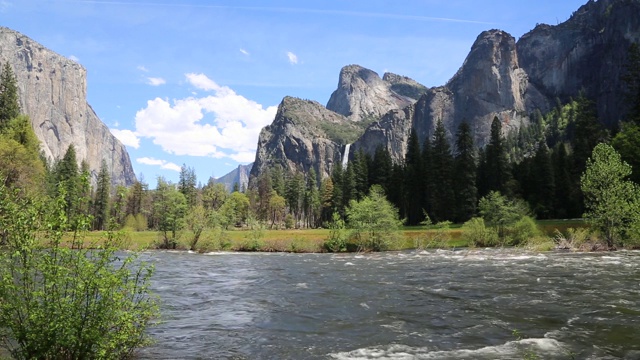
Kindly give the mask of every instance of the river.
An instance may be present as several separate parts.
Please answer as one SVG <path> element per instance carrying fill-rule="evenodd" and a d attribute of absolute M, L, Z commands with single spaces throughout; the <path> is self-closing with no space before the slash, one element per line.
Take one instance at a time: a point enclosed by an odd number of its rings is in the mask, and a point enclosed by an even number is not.
<path fill-rule="evenodd" d="M 172 252 L 147 252 L 142 257 L 156 265 L 152 288 L 161 298 L 162 323 L 150 330 L 157 343 L 140 351 L 140 358 L 150 359 L 640 359 L 640 252 L 624 251 L 608 253 L 528 253 L 516 250 L 480 249 L 451 251 L 415 251 L 366 254 L 295 254 L 221 253 L 203 255 Z"/>

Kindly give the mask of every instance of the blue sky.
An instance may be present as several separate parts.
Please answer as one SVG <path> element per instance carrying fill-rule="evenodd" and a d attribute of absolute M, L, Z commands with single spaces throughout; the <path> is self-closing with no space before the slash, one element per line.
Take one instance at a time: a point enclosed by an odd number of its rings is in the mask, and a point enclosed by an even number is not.
<path fill-rule="evenodd" d="M 195 168 L 199 182 L 205 183 L 210 176 L 220 177 L 239 165 L 253 161 L 260 128 L 272 122 L 278 104 L 285 95 L 315 100 L 325 105 L 336 86 L 341 66 L 358 64 L 382 74 L 387 71 L 408 76 L 427 86 L 442 85 L 459 69 L 479 32 L 495 28 L 504 30 L 518 38 L 539 23 L 556 24 L 565 20 L 587 0 L 497 0 L 317 1 L 121 0 L 0 0 L 0 25 L 19 31 L 47 47 L 82 64 L 88 71 L 88 100 L 98 115 L 127 147 L 136 173 L 153 186 L 158 175 L 177 182 L 179 167 L 183 164 Z"/>

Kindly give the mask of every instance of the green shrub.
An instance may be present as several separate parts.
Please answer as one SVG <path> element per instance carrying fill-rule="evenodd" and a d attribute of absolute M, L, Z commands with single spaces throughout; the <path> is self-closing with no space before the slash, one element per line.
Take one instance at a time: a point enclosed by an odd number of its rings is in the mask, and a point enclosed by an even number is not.
<path fill-rule="evenodd" d="M 463 224 L 462 229 L 463 229 L 462 236 L 468 243 L 478 247 L 494 246 L 499 243 L 498 235 L 495 229 L 486 227 L 483 218 L 473 218 Z"/>
<path fill-rule="evenodd" d="M 88 229 L 90 218 L 81 216 L 70 221 L 78 225 L 73 235 L 73 250 L 61 245 L 62 237 L 70 227 L 65 210 L 64 190 L 53 204 L 18 198 L 10 191 L 0 185 L 0 228 L 6 230 L 6 243 L 0 254 L 0 340 L 0 344 L 16 359 L 121 359 L 131 357 L 136 348 L 150 342 L 146 329 L 158 312 L 156 301 L 148 290 L 153 267 L 137 261 L 135 255 L 122 259 L 117 254 L 119 235 L 109 232 L 97 251 L 82 248 L 83 238 L 81 231 Z"/>
<path fill-rule="evenodd" d="M 541 232 L 536 223 L 531 217 L 527 216 L 523 216 L 518 220 L 516 221 L 514 225 L 509 228 L 508 231 L 510 241 L 509 245 L 515 245 L 526 244 L 528 240 L 540 236 Z"/>
<path fill-rule="evenodd" d="M 347 240 L 348 236 L 344 221 L 341 218 L 339 214 L 336 211 L 332 216 L 332 220 L 329 224 L 330 231 L 329 233 L 329 237 L 324 241 L 323 246 L 324 249 L 329 252 L 341 252 L 346 250 L 347 244 Z"/>

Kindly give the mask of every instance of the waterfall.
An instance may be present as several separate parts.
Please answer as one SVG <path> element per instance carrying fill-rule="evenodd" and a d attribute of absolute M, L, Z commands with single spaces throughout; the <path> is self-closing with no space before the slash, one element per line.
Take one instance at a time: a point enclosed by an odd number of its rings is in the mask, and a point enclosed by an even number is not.
<path fill-rule="evenodd" d="M 346 144 L 344 154 L 343 153 L 342 166 L 344 168 L 346 168 L 348 163 L 349 153 L 350 148 L 351 144 Z"/>

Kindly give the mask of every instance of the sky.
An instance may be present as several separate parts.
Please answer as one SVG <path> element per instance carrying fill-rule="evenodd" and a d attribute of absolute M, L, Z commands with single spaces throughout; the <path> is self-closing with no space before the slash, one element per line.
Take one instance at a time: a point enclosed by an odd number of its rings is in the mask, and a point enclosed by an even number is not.
<path fill-rule="evenodd" d="M 153 187 L 159 175 L 176 183 L 181 165 L 194 168 L 199 182 L 206 183 L 209 177 L 221 177 L 241 164 L 253 162 L 260 129 L 271 123 L 283 96 L 293 96 L 326 104 L 337 85 L 340 70 L 344 65 L 357 64 L 375 71 L 381 76 L 387 71 L 410 77 L 427 86 L 444 85 L 460 67 L 478 35 L 484 30 L 499 29 L 507 31 L 517 39 L 540 23 L 555 25 L 568 19 L 587 0 L 344 0 L 308 1 L 270 0 L 0 0 L 0 25 L 20 32 L 56 52 L 77 61 L 87 69 L 87 100 L 101 119 L 127 148 L 135 173 Z"/>

